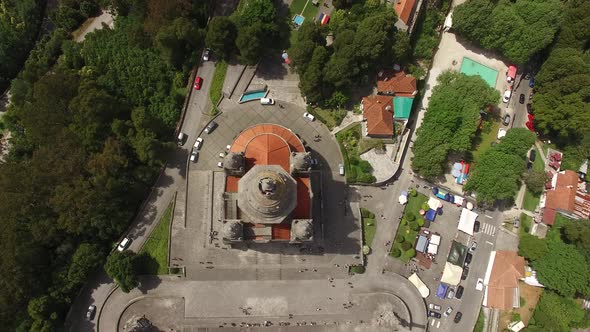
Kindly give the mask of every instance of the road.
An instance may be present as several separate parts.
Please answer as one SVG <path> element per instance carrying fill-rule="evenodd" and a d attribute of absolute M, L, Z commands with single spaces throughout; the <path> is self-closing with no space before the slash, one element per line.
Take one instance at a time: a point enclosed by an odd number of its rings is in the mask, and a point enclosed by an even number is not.
<path fill-rule="evenodd" d="M 204 120 L 203 113 L 207 113 L 211 106 L 209 91 L 215 67 L 214 62 L 204 62 L 198 68 L 197 75 L 203 77 L 203 83 L 200 91 L 193 91 L 190 95 L 186 115 L 181 130 L 188 135 L 187 141 L 182 148 L 174 150 L 168 158 L 168 162 L 161 175 L 156 182 L 136 218 L 132 223 L 126 236 L 132 239 L 129 249 L 135 252 L 139 251 L 143 245 L 177 191 L 184 188 L 186 172 L 185 166 L 189 152 L 198 135 L 201 125 Z M 95 323 L 85 320 L 85 314 L 88 307 L 93 304 L 97 306 L 97 317 L 108 296 L 115 286 L 112 279 L 110 279 L 102 269 L 90 278 L 73 303 L 65 324 L 67 329 L 71 331 L 94 331 Z M 176 136 L 170 139 L 175 140 Z"/>
<path fill-rule="evenodd" d="M 525 124 L 528 120 L 528 114 L 526 110 L 526 104 L 531 102 L 529 98 L 530 91 L 532 90 L 529 86 L 529 80 L 524 78 L 522 72 L 516 76 L 514 88 L 512 95 L 507 106 L 510 110 L 511 115 L 512 119 L 511 128 L 526 128 Z M 524 94 L 525 98 L 525 102 L 522 104 L 519 103 L 519 98 L 520 94 Z"/>

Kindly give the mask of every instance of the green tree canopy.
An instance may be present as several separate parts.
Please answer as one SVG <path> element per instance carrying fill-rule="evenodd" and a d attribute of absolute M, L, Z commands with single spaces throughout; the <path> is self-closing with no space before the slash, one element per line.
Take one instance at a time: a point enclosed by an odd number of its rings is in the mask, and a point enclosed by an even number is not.
<path fill-rule="evenodd" d="M 534 321 L 531 327 L 544 331 L 567 332 L 571 331 L 571 330 L 584 320 L 585 312 L 573 299 L 560 296 L 552 291 L 544 291 L 533 314 Z"/>
<path fill-rule="evenodd" d="M 115 280 L 123 292 L 127 293 L 132 289 L 139 285 L 137 278 L 135 264 L 136 255 L 131 251 L 120 252 L 114 252 L 108 257 L 104 267 L 108 275 Z"/>
<path fill-rule="evenodd" d="M 545 185 L 547 181 L 547 176 L 544 171 L 533 170 L 526 174 L 524 179 L 528 190 L 537 195 L 539 195 L 543 192 Z"/>
<path fill-rule="evenodd" d="M 548 250 L 546 240 L 539 238 L 530 234 L 523 234 L 519 242 L 519 255 L 524 257 L 530 261 L 534 261 L 546 255 Z"/>
<path fill-rule="evenodd" d="M 235 48 L 235 42 L 237 34 L 236 29 L 233 23 L 229 18 L 222 16 L 214 16 L 211 20 L 208 26 L 206 37 L 206 45 L 213 50 L 214 53 L 221 58 L 227 60 Z"/>

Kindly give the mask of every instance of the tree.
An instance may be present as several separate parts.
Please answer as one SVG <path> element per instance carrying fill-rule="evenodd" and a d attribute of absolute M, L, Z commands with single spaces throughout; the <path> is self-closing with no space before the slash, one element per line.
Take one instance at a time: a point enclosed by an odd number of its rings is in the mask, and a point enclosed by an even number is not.
<path fill-rule="evenodd" d="M 114 252 L 108 257 L 104 268 L 108 275 L 115 280 L 115 281 L 120 287 L 123 292 L 127 293 L 132 289 L 138 286 L 139 284 L 136 273 L 136 268 L 134 263 L 136 256 L 132 251 L 126 251 L 122 252 Z"/>
<path fill-rule="evenodd" d="M 539 195 L 543 192 L 547 178 L 546 174 L 542 171 L 534 170 L 525 175 L 525 183 L 528 190 L 537 195 Z"/>
<path fill-rule="evenodd" d="M 569 243 L 574 244 L 578 248 L 583 251 L 587 253 L 587 257 L 590 257 L 589 252 L 590 254 L 590 220 L 576 220 L 574 221 L 570 221 L 564 224 L 562 230 L 565 240 Z"/>
<path fill-rule="evenodd" d="M 583 321 L 585 314 L 583 309 L 573 299 L 563 297 L 551 291 L 544 291 L 533 314 L 534 322 L 534 326 L 541 328 L 544 331 L 555 331 L 566 332 L 571 331 L 572 328 L 577 327 L 577 324 Z"/>
<path fill-rule="evenodd" d="M 240 53 L 239 59 L 242 63 L 250 65 L 255 65 L 260 59 L 265 49 L 265 33 L 263 23 L 256 22 L 239 30 L 236 40 L 236 45 Z"/>
<path fill-rule="evenodd" d="M 233 23 L 228 17 L 220 16 L 214 16 L 211 20 L 208 26 L 208 29 L 205 40 L 206 45 L 213 50 L 216 55 L 223 59 L 228 60 L 235 47 L 236 34 L 236 28 Z"/>
<path fill-rule="evenodd" d="M 530 261 L 534 261 L 539 259 L 546 255 L 548 250 L 546 241 L 530 234 L 523 234 L 519 242 L 519 255 L 524 257 Z"/>
<path fill-rule="evenodd" d="M 99 266 L 103 261 L 103 255 L 100 249 L 97 245 L 86 243 L 82 243 L 78 248 L 72 257 L 72 261 L 68 271 L 68 279 L 74 286 L 84 282 L 90 272 Z"/>

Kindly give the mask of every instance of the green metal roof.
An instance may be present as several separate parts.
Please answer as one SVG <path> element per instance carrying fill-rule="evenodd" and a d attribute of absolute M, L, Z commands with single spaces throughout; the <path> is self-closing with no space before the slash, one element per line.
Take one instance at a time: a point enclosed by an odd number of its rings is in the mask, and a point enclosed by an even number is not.
<path fill-rule="evenodd" d="M 397 119 L 408 119 L 411 113 L 412 106 L 413 102 L 414 99 L 410 97 L 394 97 L 394 118 Z"/>

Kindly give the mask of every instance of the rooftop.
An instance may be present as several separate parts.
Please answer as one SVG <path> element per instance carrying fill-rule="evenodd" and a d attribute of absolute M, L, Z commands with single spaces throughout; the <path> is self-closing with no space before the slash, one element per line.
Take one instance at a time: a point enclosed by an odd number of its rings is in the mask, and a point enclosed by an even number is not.
<path fill-rule="evenodd" d="M 516 252 L 510 251 L 496 251 L 495 257 L 487 289 L 487 307 L 509 310 L 513 308 L 515 291 L 518 287 L 518 282 L 520 278 L 524 278 L 525 274 L 525 262 L 524 258 L 519 256 Z"/>
<path fill-rule="evenodd" d="M 395 0 L 396 2 L 394 5 L 394 10 L 398 16 L 401 21 L 408 25 L 413 11 L 415 6 L 415 0 Z"/>
<path fill-rule="evenodd" d="M 391 96 L 376 95 L 374 96 L 364 97 L 362 101 L 363 109 L 363 115 L 367 122 L 367 131 L 369 135 L 384 136 L 393 136 L 393 97 Z"/>
<path fill-rule="evenodd" d="M 379 93 L 395 94 L 396 96 L 405 97 L 413 97 L 417 92 L 417 82 L 415 77 L 408 75 L 403 71 L 395 72 L 384 71 L 381 76 L 377 82 L 377 88 Z"/>

